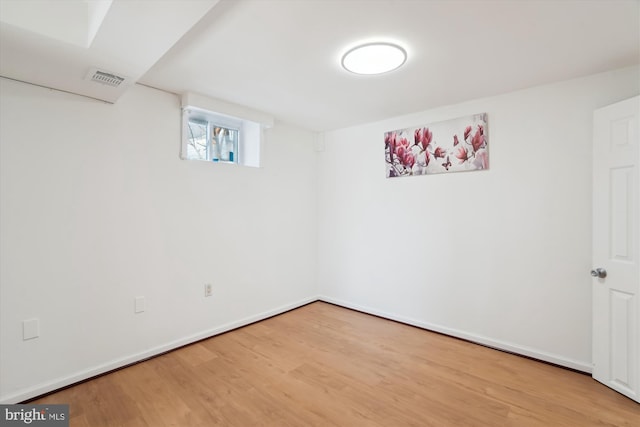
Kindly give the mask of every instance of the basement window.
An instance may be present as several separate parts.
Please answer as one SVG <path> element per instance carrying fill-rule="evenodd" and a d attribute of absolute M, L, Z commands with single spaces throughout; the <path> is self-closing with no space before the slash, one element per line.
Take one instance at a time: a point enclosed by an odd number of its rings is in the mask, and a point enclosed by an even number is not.
<path fill-rule="evenodd" d="M 197 160 L 218 163 L 236 164 L 241 166 L 260 167 L 261 163 L 261 152 L 264 136 L 264 130 L 273 126 L 275 120 L 267 114 L 241 106 L 191 93 L 184 93 L 182 97 L 182 117 L 181 158 L 187 160 Z"/>
<path fill-rule="evenodd" d="M 196 109 L 185 109 L 183 114 L 186 128 L 183 140 L 182 158 L 188 160 L 199 160 L 237 164 L 239 157 L 239 143 L 241 136 L 242 121 Z"/>

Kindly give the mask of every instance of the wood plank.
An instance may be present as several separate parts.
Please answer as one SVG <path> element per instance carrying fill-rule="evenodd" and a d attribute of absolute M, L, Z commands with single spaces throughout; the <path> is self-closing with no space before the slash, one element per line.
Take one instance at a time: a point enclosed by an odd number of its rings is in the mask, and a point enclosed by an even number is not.
<path fill-rule="evenodd" d="M 640 405 L 582 374 L 427 331 L 321 302 L 317 302 L 281 315 L 200 342 L 44 397 L 33 403 L 70 403 L 71 426 L 267 426 L 515 426 L 547 427 L 552 426 L 640 426 Z"/>

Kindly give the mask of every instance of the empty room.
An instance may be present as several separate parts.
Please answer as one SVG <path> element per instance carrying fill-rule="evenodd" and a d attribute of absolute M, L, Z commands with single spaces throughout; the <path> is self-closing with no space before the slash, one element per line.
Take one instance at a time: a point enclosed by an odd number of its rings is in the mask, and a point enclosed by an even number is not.
<path fill-rule="evenodd" d="M 0 425 L 70 426 L 640 426 L 640 0 L 0 0 Z"/>

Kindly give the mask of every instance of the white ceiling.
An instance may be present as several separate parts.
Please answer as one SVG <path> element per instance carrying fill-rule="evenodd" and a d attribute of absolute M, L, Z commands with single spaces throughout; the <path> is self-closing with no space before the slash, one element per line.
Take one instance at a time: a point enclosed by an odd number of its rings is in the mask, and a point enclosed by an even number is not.
<path fill-rule="evenodd" d="M 87 89 L 78 83 L 91 65 L 131 76 L 135 81 L 176 93 L 194 92 L 270 113 L 277 118 L 313 130 L 329 130 L 542 84 L 581 76 L 640 63 L 640 0 L 253 0 L 114 0 L 91 47 L 82 55 L 78 48 L 0 22 L 0 75 L 85 94 Z M 357 76 L 340 69 L 340 56 L 356 43 L 377 40 L 402 43 L 410 57 L 403 68 L 381 76 Z M 52 72 L 57 76 L 54 83 L 45 83 L 42 76 Z"/>
<path fill-rule="evenodd" d="M 87 23 L 87 16 L 80 13 L 84 7 L 84 14 L 91 13 L 86 6 L 87 0 L 0 0 L 0 75 L 6 77 L 80 94 L 114 103 L 129 87 L 126 83 L 117 88 L 85 80 L 88 70 L 93 67 L 128 78 L 130 83 L 135 82 L 196 23 L 219 0 L 162 0 L 156 1 L 134 0 L 113 0 L 89 46 L 77 42 L 83 30 L 89 38 L 93 29 Z M 32 32 L 33 27 L 44 21 L 55 22 L 57 26 L 80 28 L 78 32 L 55 32 L 50 28 Z M 59 10 L 64 9 L 65 13 L 52 14 L 52 5 Z M 30 21 L 24 13 L 24 9 L 31 11 Z"/>

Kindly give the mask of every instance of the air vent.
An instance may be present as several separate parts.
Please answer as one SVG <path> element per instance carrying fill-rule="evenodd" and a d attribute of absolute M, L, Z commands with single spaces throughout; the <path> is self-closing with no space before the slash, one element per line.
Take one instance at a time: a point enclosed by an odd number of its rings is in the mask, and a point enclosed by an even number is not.
<path fill-rule="evenodd" d="M 88 71 L 90 72 L 86 75 L 85 79 L 102 84 L 113 87 L 118 87 L 127 81 L 127 77 L 117 75 L 109 72 L 103 71 L 94 68 Z"/>

